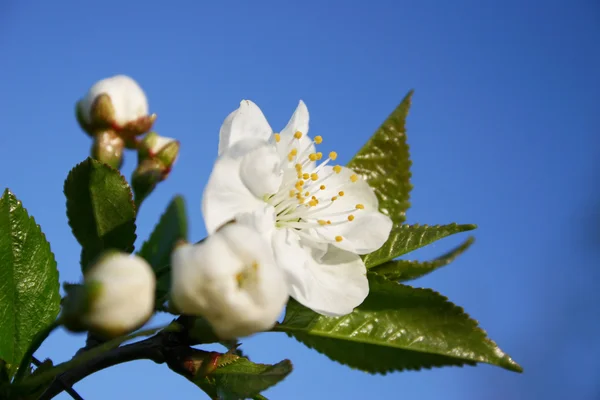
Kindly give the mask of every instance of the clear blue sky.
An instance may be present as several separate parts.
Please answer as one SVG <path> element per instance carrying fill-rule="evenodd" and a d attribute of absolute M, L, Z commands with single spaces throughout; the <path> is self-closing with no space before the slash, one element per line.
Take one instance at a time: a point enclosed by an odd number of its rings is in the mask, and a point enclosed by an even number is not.
<path fill-rule="evenodd" d="M 163 2 L 153 1 L 41 2 L 0 0 L 0 183 L 14 191 L 42 227 L 58 260 L 61 281 L 79 280 L 79 249 L 66 222 L 62 183 L 70 168 L 87 156 L 91 140 L 80 132 L 73 116 L 74 102 L 98 79 L 124 72 L 139 81 L 149 96 L 151 110 L 159 115 L 156 128 L 161 134 L 178 138 L 184 147 L 172 175 L 141 208 L 138 236 L 145 239 L 170 198 L 178 192 L 186 197 L 194 241 L 205 235 L 199 201 L 217 150 L 218 130 L 223 119 L 244 97 L 258 102 L 276 130 L 282 128 L 301 97 L 311 110 L 311 133 L 324 136 L 346 162 L 411 88 L 417 89 L 408 123 L 413 162 L 413 206 L 408 214 L 410 223 L 478 223 L 476 245 L 456 263 L 414 284 L 439 290 L 474 316 L 495 340 L 525 368 L 523 376 L 487 366 L 483 366 L 371 376 L 334 363 L 279 333 L 244 340 L 244 348 L 256 361 L 273 362 L 289 357 L 295 364 L 294 374 L 266 394 L 273 399 L 401 398 L 406 399 L 591 399 L 600 395 L 600 358 L 598 310 L 598 259 L 600 193 L 598 189 L 600 101 L 600 4 L 595 0 L 554 1 L 311 1 Z M 205 398 L 201 391 L 163 366 L 140 361 L 99 373 L 75 386 L 86 400 L 113 398 Z M 83 344 L 83 337 L 57 332 L 37 354 L 62 362 Z M 450 238 L 412 256 L 421 259 L 436 257 L 465 237 Z M 136 158 L 129 153 L 124 170 L 129 176 Z"/>

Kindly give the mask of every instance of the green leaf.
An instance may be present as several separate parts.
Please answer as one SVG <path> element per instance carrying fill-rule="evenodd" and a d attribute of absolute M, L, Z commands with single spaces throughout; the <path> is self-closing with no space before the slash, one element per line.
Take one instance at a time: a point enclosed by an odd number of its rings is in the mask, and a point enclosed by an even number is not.
<path fill-rule="evenodd" d="M 274 329 L 287 333 L 306 345 L 345 365 L 372 373 L 378 373 L 455 365 L 473 365 L 477 363 L 488 363 L 521 373 L 522 368 L 498 347 L 461 308 L 451 303 L 443 296 L 429 289 L 419 289 L 389 281 L 374 274 L 369 274 L 370 294 L 364 302 L 350 314 L 342 317 L 324 317 L 291 300 L 288 305 L 284 321 Z"/>
<path fill-rule="evenodd" d="M 5 361 L 10 376 L 14 375 L 19 364 L 36 334 L 51 325 L 59 313 L 60 299 L 57 265 L 49 244 L 40 228 L 15 196 L 7 188 L 0 200 L 0 359 Z"/>
<path fill-rule="evenodd" d="M 113 249 L 131 253 L 134 248 L 136 224 L 135 226 L 136 209 L 133 202 L 131 189 L 123 176 L 115 169 L 94 159 L 88 158 L 71 170 L 64 184 L 64 192 L 67 199 L 67 216 L 74 235 L 82 247 L 81 265 L 84 270 L 102 251 L 109 249 Z"/>
<path fill-rule="evenodd" d="M 181 196 L 176 196 L 171 202 L 155 227 L 150 237 L 143 245 L 138 255 L 147 260 L 157 275 L 156 296 L 156 305 L 161 306 L 166 300 L 170 284 L 170 259 L 171 253 L 176 243 L 180 240 L 187 240 L 188 234 L 187 217 L 184 200 Z"/>
<path fill-rule="evenodd" d="M 437 225 L 433 226 L 425 225 L 407 225 L 397 226 L 393 228 L 388 239 L 384 245 L 376 251 L 364 256 L 363 260 L 368 269 L 403 255 L 441 239 L 454 234 L 471 230 L 476 229 L 477 225 L 471 224 L 459 225 L 455 223 L 447 225 Z"/>
<path fill-rule="evenodd" d="M 403 282 L 416 279 L 428 274 L 439 268 L 447 265 L 454 261 L 459 256 L 463 253 L 474 243 L 474 237 L 470 237 L 459 246 L 433 260 L 424 262 L 407 260 L 400 260 L 390 261 L 374 267 L 368 270 L 383 276 L 390 280 Z"/>
<path fill-rule="evenodd" d="M 411 103 L 413 91 L 410 91 L 369 140 L 354 157 L 347 166 L 363 177 L 374 190 L 379 202 L 380 211 L 389 216 L 392 220 L 395 226 L 402 224 L 405 220 L 405 214 L 410 205 L 410 192 L 412 188 L 410 181 L 411 175 L 410 168 L 412 163 L 410 159 L 409 148 L 406 139 L 406 119 Z"/>
<path fill-rule="evenodd" d="M 233 360 L 224 365 L 218 367 L 210 374 L 193 378 L 194 382 L 213 398 L 224 399 L 242 399 L 254 397 L 258 395 L 263 391 L 275 385 L 281 381 L 291 373 L 292 369 L 292 363 L 288 360 L 284 360 L 274 365 L 254 363 L 244 357 L 240 357 L 233 355 L 225 355 Z"/>

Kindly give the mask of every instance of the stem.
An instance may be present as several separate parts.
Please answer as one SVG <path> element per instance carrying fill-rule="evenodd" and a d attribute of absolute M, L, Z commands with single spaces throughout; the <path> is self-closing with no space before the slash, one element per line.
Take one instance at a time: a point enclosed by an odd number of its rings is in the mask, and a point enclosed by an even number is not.
<path fill-rule="evenodd" d="M 36 350 L 40 347 L 44 340 L 49 336 L 51 332 L 62 324 L 62 320 L 58 319 L 44 329 L 37 333 L 34 337 L 31 344 L 28 348 L 22 359 L 14 379 L 15 383 L 22 380 L 31 362 L 31 359 Z"/>
<path fill-rule="evenodd" d="M 63 387 L 65 392 L 66 392 L 75 400 L 84 400 L 73 388 L 67 385 L 58 377 L 57 379 Z M 32 356 L 32 363 L 38 367 L 42 364 L 37 358 Z"/>
<path fill-rule="evenodd" d="M 175 330 L 172 324 L 162 328 L 155 328 L 137 332 L 111 340 L 91 349 L 69 361 L 57 365 L 53 368 L 36 376 L 33 376 L 22 382 L 16 382 L 11 386 L 16 390 L 41 385 L 51 380 L 61 374 L 66 374 L 70 369 L 74 369 L 80 367 L 85 368 L 87 363 L 94 364 L 101 360 L 114 354 L 114 352 L 119 353 L 119 350 L 127 348 L 137 345 L 147 341 L 142 341 L 118 348 L 121 344 L 132 339 L 143 336 L 149 336 L 154 334 L 161 330 L 168 332 Z M 94 370 L 88 374 L 98 371 Z M 128 359 L 125 361 L 130 361 L 133 359 Z M 110 365 L 116 365 L 117 362 Z M 102 367 L 105 368 L 109 365 Z M 86 376 L 82 376 L 81 379 Z"/>
<path fill-rule="evenodd" d="M 64 390 L 65 386 L 70 387 L 91 374 L 118 364 L 124 363 L 136 360 L 150 360 L 160 364 L 165 362 L 165 357 L 162 351 L 162 336 L 158 335 L 147 339 L 110 350 L 90 359 L 85 363 L 71 369 L 56 377 L 54 381 L 49 387 L 41 396 L 38 400 L 48 400 L 53 398 Z"/>

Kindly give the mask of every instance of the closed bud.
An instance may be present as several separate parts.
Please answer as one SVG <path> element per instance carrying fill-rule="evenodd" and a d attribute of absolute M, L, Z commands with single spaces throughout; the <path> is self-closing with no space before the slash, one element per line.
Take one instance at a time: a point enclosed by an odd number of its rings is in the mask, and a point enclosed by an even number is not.
<path fill-rule="evenodd" d="M 128 141 L 150 130 L 157 116 L 148 114 L 148 103 L 145 94 L 139 85 L 130 77 L 123 75 L 119 75 L 101 80 L 92 86 L 84 98 L 77 103 L 76 112 L 78 121 L 84 131 L 93 136 L 98 132 L 111 129 Z"/>
<path fill-rule="evenodd" d="M 217 336 L 222 339 L 231 339 L 245 336 L 272 328 L 280 315 L 288 299 L 287 287 L 282 271 L 275 263 L 269 246 L 255 230 L 245 225 L 233 223 L 228 224 L 199 244 L 181 244 L 174 251 L 171 258 L 172 272 L 170 298 L 176 308 L 182 313 L 188 315 L 202 316 L 209 322 Z"/>
<path fill-rule="evenodd" d="M 99 133 L 94 136 L 91 152 L 92 157 L 117 169 L 121 168 L 123 161 L 123 152 L 125 145 L 124 140 L 119 136 L 115 134 L 112 130 L 108 130 Z"/>
<path fill-rule="evenodd" d="M 180 145 L 178 141 L 172 138 L 161 136 L 155 132 L 149 132 L 141 141 L 138 147 L 138 155 L 140 160 L 148 158 L 153 158 L 157 159 L 166 167 L 170 170 L 178 157 Z"/>
<path fill-rule="evenodd" d="M 147 322 L 154 310 L 155 285 L 155 275 L 147 262 L 140 257 L 114 251 L 107 251 L 85 272 L 83 285 L 71 285 L 63 312 L 67 327 L 75 331 L 88 330 L 105 338 L 109 338 L 122 335 L 137 329 Z"/>

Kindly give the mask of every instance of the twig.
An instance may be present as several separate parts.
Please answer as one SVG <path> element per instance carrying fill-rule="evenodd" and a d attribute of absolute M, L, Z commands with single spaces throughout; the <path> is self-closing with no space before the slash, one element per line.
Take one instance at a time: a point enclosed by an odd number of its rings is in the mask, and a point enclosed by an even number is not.
<path fill-rule="evenodd" d="M 68 394 L 75 400 L 84 400 L 73 388 L 65 384 L 60 377 L 58 379 L 57 377 L 57 382 L 63 387 L 64 391 Z M 33 364 L 37 367 L 39 367 L 42 363 L 34 356 L 32 356 L 32 360 Z"/>
<path fill-rule="evenodd" d="M 62 374 L 58 375 L 49 387 L 41 396 L 38 400 L 48 400 L 53 398 L 65 389 L 65 386 L 71 386 L 88 376 L 103 369 L 119 364 L 131 361 L 144 359 L 151 360 L 157 363 L 165 363 L 165 358 L 163 352 L 163 344 L 164 334 L 159 334 L 150 338 L 110 350 L 101 354 L 78 366 L 68 370 Z"/>

